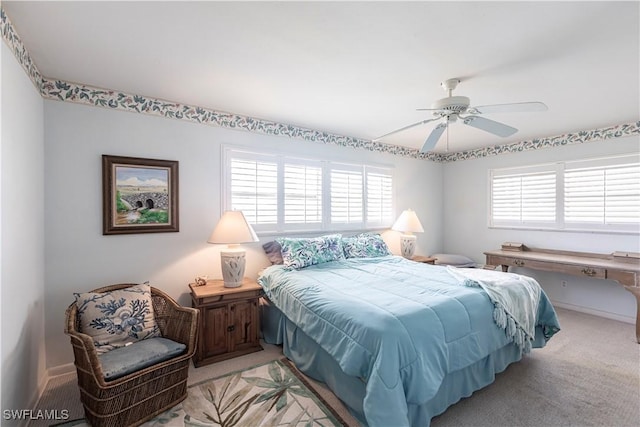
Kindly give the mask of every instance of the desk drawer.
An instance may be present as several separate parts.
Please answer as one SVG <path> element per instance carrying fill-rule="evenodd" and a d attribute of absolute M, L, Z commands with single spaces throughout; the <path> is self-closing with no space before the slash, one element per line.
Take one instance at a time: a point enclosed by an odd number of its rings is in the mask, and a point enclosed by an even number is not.
<path fill-rule="evenodd" d="M 568 274 L 577 276 L 604 279 L 606 278 L 606 269 L 601 267 L 584 266 L 568 264 L 563 264 L 555 262 L 549 262 L 519 258 L 513 258 L 502 256 L 487 255 L 487 263 L 494 265 L 505 265 L 515 267 L 520 267 L 555 272 Z"/>
<path fill-rule="evenodd" d="M 606 269 L 601 267 L 582 266 L 570 265 L 561 265 L 558 267 L 562 267 L 558 271 L 573 275 L 601 279 L 606 279 Z"/>

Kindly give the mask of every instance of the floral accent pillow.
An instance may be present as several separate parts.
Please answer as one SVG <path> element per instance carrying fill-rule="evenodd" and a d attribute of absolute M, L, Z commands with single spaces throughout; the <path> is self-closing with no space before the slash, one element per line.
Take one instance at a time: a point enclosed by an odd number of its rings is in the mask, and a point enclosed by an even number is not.
<path fill-rule="evenodd" d="M 364 258 L 377 257 L 391 255 L 391 253 L 386 244 L 379 234 L 369 233 L 364 233 L 351 237 L 346 237 L 342 239 L 344 254 L 346 258 Z"/>
<path fill-rule="evenodd" d="M 283 265 L 288 268 L 298 269 L 317 264 L 344 259 L 344 256 L 340 234 L 333 234 L 314 238 L 279 238 L 275 240 L 282 246 L 281 252 L 283 260 Z"/>
<path fill-rule="evenodd" d="M 114 349 L 119 348 L 143 339 L 161 336 L 160 330 L 155 321 L 150 286 L 145 284 L 141 284 L 118 290 L 102 293 L 74 293 L 82 332 L 92 337 L 98 354 L 102 354 Z"/>

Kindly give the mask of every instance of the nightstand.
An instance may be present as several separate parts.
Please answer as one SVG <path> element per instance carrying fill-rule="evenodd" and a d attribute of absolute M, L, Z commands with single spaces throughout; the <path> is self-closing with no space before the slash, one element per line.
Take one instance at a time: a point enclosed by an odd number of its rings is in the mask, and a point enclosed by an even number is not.
<path fill-rule="evenodd" d="M 225 288 L 222 280 L 210 280 L 203 286 L 198 286 L 194 283 L 188 284 L 191 290 L 192 306 L 200 310 L 198 330 L 198 342 L 196 352 L 193 359 L 196 367 L 262 350 L 259 340 L 259 299 L 263 294 L 262 287 L 254 280 L 245 278 L 241 287 L 233 288 Z"/>
<path fill-rule="evenodd" d="M 430 264 L 435 264 L 435 261 L 438 259 L 434 257 L 420 256 L 415 256 L 411 258 L 412 261 Z"/>

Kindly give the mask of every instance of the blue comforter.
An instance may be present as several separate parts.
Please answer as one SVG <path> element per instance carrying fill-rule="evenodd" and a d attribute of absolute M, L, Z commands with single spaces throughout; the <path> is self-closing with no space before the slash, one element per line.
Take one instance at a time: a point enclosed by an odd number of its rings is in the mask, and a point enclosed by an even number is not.
<path fill-rule="evenodd" d="M 477 362 L 496 350 L 510 344 L 511 339 L 494 323 L 492 302 L 482 288 L 465 286 L 443 267 L 419 263 L 393 256 L 335 261 L 292 272 L 277 264 L 266 269 L 258 280 L 270 300 L 292 321 L 334 358 L 346 374 L 361 378 L 366 384 L 366 394 L 363 404 L 367 423 L 372 426 L 408 426 L 407 402 L 418 404 L 426 402 L 436 394 L 445 375 Z M 534 347 L 541 347 L 559 328 L 555 312 L 544 292 L 540 292 Z"/>

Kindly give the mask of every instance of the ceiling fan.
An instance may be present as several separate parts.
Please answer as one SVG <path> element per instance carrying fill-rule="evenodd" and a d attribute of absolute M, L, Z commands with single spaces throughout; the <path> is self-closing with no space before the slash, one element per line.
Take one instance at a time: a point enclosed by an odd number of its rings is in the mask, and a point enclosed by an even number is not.
<path fill-rule="evenodd" d="M 526 102 L 478 106 L 470 107 L 470 98 L 463 96 L 452 96 L 452 92 L 461 81 L 457 79 L 449 79 L 441 83 L 444 90 L 448 92 L 448 97 L 435 101 L 430 108 L 419 108 L 418 111 L 433 111 L 434 118 L 429 118 L 393 131 L 374 139 L 374 142 L 386 137 L 429 122 L 443 120 L 432 131 L 426 139 L 420 151 L 424 153 L 433 150 L 441 136 L 450 123 L 454 123 L 459 119 L 465 124 L 501 137 L 507 137 L 516 133 L 518 129 L 499 122 L 480 116 L 489 113 L 526 112 L 547 111 L 547 106 L 541 102 Z"/>

